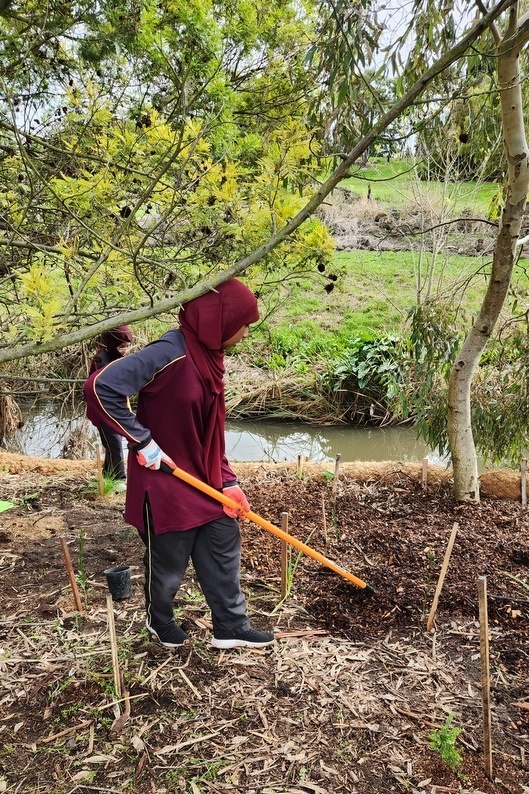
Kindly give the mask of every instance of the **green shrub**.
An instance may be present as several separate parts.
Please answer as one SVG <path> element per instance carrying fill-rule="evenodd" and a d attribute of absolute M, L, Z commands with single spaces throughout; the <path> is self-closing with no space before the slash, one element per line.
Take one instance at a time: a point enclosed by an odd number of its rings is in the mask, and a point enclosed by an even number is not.
<path fill-rule="evenodd" d="M 339 396 L 339 401 L 346 408 L 348 421 L 369 421 L 379 422 L 390 418 L 394 420 L 398 405 L 397 398 L 406 380 L 409 367 L 408 343 L 397 336 L 389 335 L 372 339 L 359 336 L 352 337 L 344 343 L 344 351 L 339 358 L 331 364 L 328 375 L 324 379 L 328 388 Z"/>
<path fill-rule="evenodd" d="M 429 736 L 430 742 L 430 747 L 437 752 L 445 763 L 454 771 L 456 771 L 462 760 L 460 753 L 456 750 L 455 745 L 457 739 L 462 730 L 456 727 L 452 727 L 452 722 L 455 714 L 451 712 L 439 730 L 432 730 Z"/>

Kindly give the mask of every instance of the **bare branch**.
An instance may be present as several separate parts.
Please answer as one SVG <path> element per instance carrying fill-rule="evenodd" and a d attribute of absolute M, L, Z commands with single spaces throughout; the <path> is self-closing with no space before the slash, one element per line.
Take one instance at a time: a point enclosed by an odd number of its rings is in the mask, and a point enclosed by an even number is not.
<path fill-rule="evenodd" d="M 501 35 L 496 24 L 494 22 L 489 26 L 494 39 L 497 46 L 501 43 Z M 476 5 L 482 14 L 485 15 L 487 11 L 486 7 L 482 1 L 483 0 L 476 0 Z"/>

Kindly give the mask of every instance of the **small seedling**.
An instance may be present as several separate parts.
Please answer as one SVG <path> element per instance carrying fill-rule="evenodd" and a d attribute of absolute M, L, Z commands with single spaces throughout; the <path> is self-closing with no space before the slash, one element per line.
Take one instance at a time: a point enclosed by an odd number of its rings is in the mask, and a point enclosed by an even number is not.
<path fill-rule="evenodd" d="M 292 558 L 292 549 L 289 545 L 287 552 L 286 587 L 285 594 L 278 603 L 271 614 L 275 613 L 289 596 L 292 590 L 295 572 L 303 556 L 302 552 L 298 551 L 293 561 Z M 304 543 L 308 544 L 315 530 L 312 530 Z"/>
<path fill-rule="evenodd" d="M 21 495 L 18 499 L 18 504 L 24 507 L 31 508 L 35 505 L 32 504 L 39 498 L 40 494 L 39 492 L 35 492 L 31 493 L 26 493 Z"/>
<path fill-rule="evenodd" d="M 458 737 L 462 730 L 462 728 L 452 727 L 452 723 L 454 716 L 453 712 L 449 714 L 442 726 L 439 730 L 432 730 L 429 735 L 429 739 L 430 747 L 438 753 L 444 762 L 455 772 L 462 761 L 462 757 L 456 749 L 455 744 Z"/>

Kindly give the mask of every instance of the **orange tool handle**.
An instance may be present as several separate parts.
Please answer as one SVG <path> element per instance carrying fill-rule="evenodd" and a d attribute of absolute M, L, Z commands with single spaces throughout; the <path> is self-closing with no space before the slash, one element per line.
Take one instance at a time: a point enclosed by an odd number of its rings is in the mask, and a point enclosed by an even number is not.
<path fill-rule="evenodd" d="M 371 594 L 375 592 L 372 587 L 360 579 L 331 561 L 321 554 L 254 512 L 244 510 L 239 503 L 178 467 L 172 468 L 162 461 L 160 470 L 170 473 L 214 499 L 228 507 L 238 511 L 243 516 L 272 534 L 273 534 L 329 569 L 351 582 L 359 588 Z"/>

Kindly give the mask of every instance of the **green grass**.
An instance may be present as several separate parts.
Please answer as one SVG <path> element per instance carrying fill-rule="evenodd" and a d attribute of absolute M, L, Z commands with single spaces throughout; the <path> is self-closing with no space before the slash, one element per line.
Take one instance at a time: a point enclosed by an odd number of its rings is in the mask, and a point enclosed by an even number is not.
<path fill-rule="evenodd" d="M 409 310 L 417 304 L 417 276 L 419 257 L 417 253 L 406 251 L 400 252 L 344 251 L 335 253 L 332 270 L 340 275 L 333 291 L 328 294 L 324 288 L 324 279 L 318 282 L 301 279 L 297 285 L 289 284 L 289 300 L 272 315 L 269 324 L 276 338 L 276 349 L 287 356 L 296 353 L 309 357 L 332 346 L 328 336 L 331 331 L 337 345 L 343 340 L 356 335 L 371 337 L 389 333 L 404 333 Z M 463 323 L 467 325 L 481 304 L 486 288 L 486 281 L 491 261 L 480 257 L 452 255 L 440 260 L 434 272 L 432 294 L 446 297 L 464 313 Z M 524 291 L 529 290 L 528 260 L 521 260 L 513 278 L 513 285 Z M 509 313 L 513 299 L 507 298 L 505 312 Z"/>
<path fill-rule="evenodd" d="M 484 183 L 471 181 L 463 182 L 452 182 L 447 185 L 437 182 L 427 182 L 418 180 L 410 160 L 394 160 L 390 162 L 381 159 L 371 161 L 366 168 L 357 167 L 355 175 L 341 182 L 341 186 L 346 187 L 360 196 L 367 197 L 370 191 L 371 199 L 400 207 L 410 203 L 419 193 L 440 201 L 444 191 L 451 208 L 457 215 L 464 212 L 486 215 L 492 199 L 498 191 L 498 185 L 494 183 Z"/>

